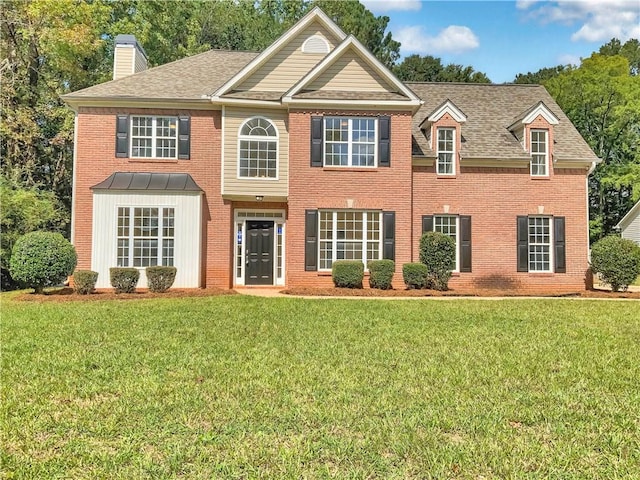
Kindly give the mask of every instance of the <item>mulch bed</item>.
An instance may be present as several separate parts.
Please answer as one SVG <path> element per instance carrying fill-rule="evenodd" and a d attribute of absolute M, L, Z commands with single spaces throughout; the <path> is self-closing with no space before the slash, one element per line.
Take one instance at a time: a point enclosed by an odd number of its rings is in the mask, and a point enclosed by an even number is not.
<path fill-rule="evenodd" d="M 371 289 L 321 288 L 302 287 L 283 290 L 282 293 L 303 296 L 374 297 L 458 297 L 462 296 L 477 297 L 548 297 L 589 298 L 619 298 L 640 299 L 640 292 L 614 292 L 603 290 L 589 290 L 564 293 L 560 293 L 549 290 L 533 291 L 529 290 L 525 291 L 513 290 L 483 289 L 465 290 L 453 289 L 443 292 L 432 290 L 407 290 L 401 289 L 383 290 Z"/>
<path fill-rule="evenodd" d="M 559 293 L 552 291 L 529 291 L 486 289 L 462 290 L 454 289 L 443 292 L 432 290 L 407 290 L 403 289 L 381 290 L 367 288 L 361 289 L 300 287 L 282 290 L 284 294 L 299 296 L 338 297 L 454 297 L 563 297 L 572 298 L 605 298 L 640 299 L 640 292 L 614 292 L 603 290 L 589 290 L 564 293 Z M 16 301 L 47 302 L 122 300 L 139 300 L 161 298 L 173 298 L 206 297 L 226 295 L 237 295 L 235 291 L 215 288 L 199 289 L 171 289 L 164 293 L 154 293 L 144 289 L 137 289 L 135 293 L 127 294 L 117 294 L 111 289 L 99 290 L 89 295 L 77 295 L 70 286 L 58 289 L 48 291 L 43 295 L 36 295 L 32 293 L 23 293 L 15 297 Z"/>
<path fill-rule="evenodd" d="M 23 293 L 14 298 L 18 301 L 54 302 L 77 301 L 93 301 L 116 300 L 136 300 L 160 298 L 211 297 L 209 296 L 232 295 L 238 294 L 234 291 L 230 290 L 212 288 L 202 289 L 171 289 L 163 293 L 154 293 L 144 289 L 137 289 L 136 292 L 128 294 L 117 294 L 111 289 L 100 290 L 88 295 L 81 295 L 74 292 L 72 288 L 68 287 L 47 291 L 42 295 L 37 295 L 33 293 Z"/>

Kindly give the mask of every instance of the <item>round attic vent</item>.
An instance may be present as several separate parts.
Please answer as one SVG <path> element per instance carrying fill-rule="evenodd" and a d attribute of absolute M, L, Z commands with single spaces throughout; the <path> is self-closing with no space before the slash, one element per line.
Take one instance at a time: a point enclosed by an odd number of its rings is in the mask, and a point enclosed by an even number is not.
<path fill-rule="evenodd" d="M 313 35 L 304 42 L 302 46 L 302 52 L 309 54 L 324 54 L 329 53 L 329 45 L 327 41 L 322 37 L 318 35 Z"/>

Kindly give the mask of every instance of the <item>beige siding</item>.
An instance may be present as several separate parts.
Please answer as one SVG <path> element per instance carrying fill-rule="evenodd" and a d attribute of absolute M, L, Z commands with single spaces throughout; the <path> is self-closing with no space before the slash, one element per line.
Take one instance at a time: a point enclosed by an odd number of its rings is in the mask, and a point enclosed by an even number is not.
<path fill-rule="evenodd" d="M 130 46 L 118 46 L 115 48 L 114 75 L 113 79 L 116 79 L 131 75 L 133 72 L 134 52 L 134 48 Z"/>
<path fill-rule="evenodd" d="M 622 237 L 633 241 L 640 244 L 640 214 L 638 214 L 630 221 L 626 227 L 622 229 L 621 235 Z"/>
<path fill-rule="evenodd" d="M 289 150 L 288 127 L 288 118 L 286 110 L 272 109 L 226 107 L 223 119 L 224 133 L 224 162 L 223 195 L 255 195 L 284 197 L 288 196 L 288 181 L 289 167 L 288 156 Z M 273 123 L 277 129 L 279 138 L 278 151 L 278 179 L 252 179 L 238 178 L 238 137 L 240 126 L 248 119 L 257 116 L 265 117 Z"/>
<path fill-rule="evenodd" d="M 331 52 L 335 47 L 338 40 L 332 33 L 317 22 L 314 22 L 292 39 L 276 53 L 250 77 L 237 88 L 241 90 L 272 91 L 285 92 L 295 84 L 326 56 L 326 54 L 303 54 L 301 48 L 305 40 L 313 35 L 319 35 L 327 39 Z"/>
<path fill-rule="evenodd" d="M 168 193 L 160 194 L 134 193 L 126 192 L 107 192 L 95 193 L 93 197 L 93 241 L 91 269 L 99 274 L 96 286 L 102 288 L 110 288 L 109 268 L 117 266 L 117 207 L 171 207 L 175 208 L 174 266 L 178 269 L 173 287 L 190 288 L 200 287 L 201 226 L 202 222 L 201 207 L 202 200 L 200 193 L 182 194 Z M 141 267 L 138 288 L 146 288 L 147 284 L 144 269 Z"/>
<path fill-rule="evenodd" d="M 350 49 L 342 55 L 315 80 L 308 86 L 308 90 L 350 91 L 389 92 L 393 92 L 397 89 L 391 87 L 381 76 L 353 51 Z"/>

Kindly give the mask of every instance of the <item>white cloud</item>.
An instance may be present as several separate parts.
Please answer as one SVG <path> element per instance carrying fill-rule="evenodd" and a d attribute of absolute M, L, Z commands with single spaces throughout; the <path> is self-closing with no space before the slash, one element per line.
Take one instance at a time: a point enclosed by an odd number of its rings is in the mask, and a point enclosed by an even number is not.
<path fill-rule="evenodd" d="M 624 42 L 630 38 L 640 38 L 640 11 L 637 0 L 557 0 L 545 2 L 541 2 L 534 0 L 518 0 L 516 4 L 517 8 L 528 11 L 530 17 L 535 19 L 544 24 L 556 22 L 568 25 L 581 24 L 571 37 L 571 41 L 585 41 L 589 42 L 608 41 L 614 36 Z"/>
<path fill-rule="evenodd" d="M 564 65 L 573 65 L 577 66 L 581 64 L 581 59 L 579 56 L 570 54 L 563 54 L 558 57 L 558 60 L 559 64 Z"/>
<path fill-rule="evenodd" d="M 362 2 L 368 9 L 375 13 L 394 11 L 419 11 L 422 6 L 421 0 L 363 0 Z"/>
<path fill-rule="evenodd" d="M 465 26 L 461 26 L 451 25 L 442 30 L 435 36 L 430 36 L 425 33 L 422 26 L 413 26 L 401 28 L 393 37 L 401 42 L 403 53 L 414 53 L 432 55 L 448 53 L 462 53 L 477 48 L 479 45 L 478 37 L 474 34 L 472 30 Z"/>

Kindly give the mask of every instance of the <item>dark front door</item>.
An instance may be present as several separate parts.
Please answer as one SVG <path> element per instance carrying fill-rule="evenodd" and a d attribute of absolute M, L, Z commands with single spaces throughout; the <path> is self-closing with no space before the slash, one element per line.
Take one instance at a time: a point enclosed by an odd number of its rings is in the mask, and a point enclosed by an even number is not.
<path fill-rule="evenodd" d="M 247 237 L 245 252 L 246 263 L 245 276 L 245 285 L 273 285 L 273 280 L 274 222 L 258 220 L 256 221 L 247 221 L 246 227 Z"/>

